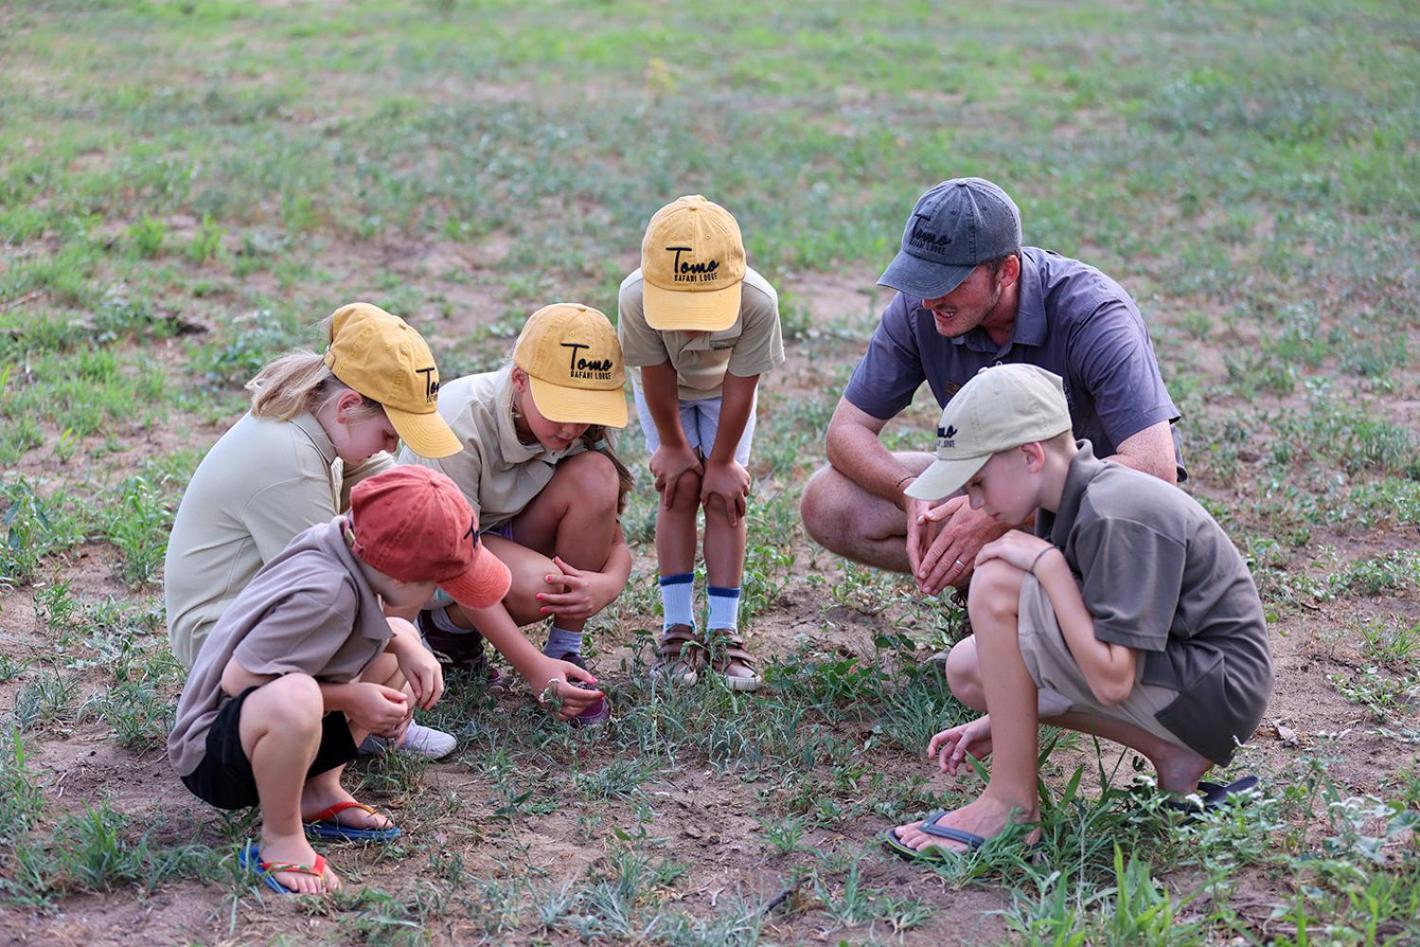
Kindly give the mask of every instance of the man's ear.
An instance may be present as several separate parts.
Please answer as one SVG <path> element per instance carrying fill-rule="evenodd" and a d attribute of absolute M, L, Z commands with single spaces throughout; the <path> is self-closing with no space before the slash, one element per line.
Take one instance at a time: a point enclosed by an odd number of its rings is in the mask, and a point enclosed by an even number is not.
<path fill-rule="evenodd" d="M 1019 280 L 1021 269 L 1021 262 L 1018 254 L 1011 254 L 1005 258 L 998 273 L 997 282 L 999 287 L 1004 288 L 1014 284 Z"/>

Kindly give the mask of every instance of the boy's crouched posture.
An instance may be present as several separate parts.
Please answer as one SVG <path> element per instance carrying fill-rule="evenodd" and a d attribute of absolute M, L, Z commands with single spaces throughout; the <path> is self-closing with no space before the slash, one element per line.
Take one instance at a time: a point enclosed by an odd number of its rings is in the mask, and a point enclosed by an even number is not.
<path fill-rule="evenodd" d="M 1112 740 L 1140 752 L 1154 764 L 1162 791 L 1193 794 L 1207 769 L 1226 763 L 1260 723 L 1272 688 L 1272 669 L 1261 602 L 1244 561 L 1216 521 L 1186 493 L 1144 473 L 1094 458 L 1089 441 L 1074 441 L 1061 378 L 1035 366 L 1016 364 L 985 368 L 949 402 L 939 426 L 937 461 L 905 491 L 920 499 L 940 499 L 964 487 L 972 505 L 1006 524 L 1022 524 L 1035 515 L 1035 535 L 1015 529 L 981 550 L 967 604 L 975 634 L 952 648 L 947 677 L 957 699 L 989 715 L 935 735 L 927 752 L 954 774 L 968 752 L 979 758 L 995 753 L 988 787 L 974 803 L 890 830 L 886 842 L 901 853 L 976 848 L 1014 822 L 1037 821 L 1037 735 L 1040 721 Z"/>
<path fill-rule="evenodd" d="M 509 571 L 478 544 L 476 518 L 457 487 L 445 475 L 420 467 L 399 467 L 363 481 L 353 489 L 349 512 L 302 532 L 244 588 L 200 648 L 183 691 L 168 744 L 169 757 L 185 785 L 201 799 L 226 810 L 260 805 L 262 813 L 261 846 L 243 851 L 241 860 L 273 889 L 315 894 L 336 889 L 340 881 L 311 847 L 305 836 L 386 840 L 398 833 L 386 818 L 354 800 L 340 785 L 341 771 L 367 733 L 397 738 L 409 722 L 415 705 L 430 708 L 444 691 L 440 667 L 409 623 L 384 617 L 383 606 L 402 608 L 421 606 L 439 585 L 459 602 L 481 609 L 502 598 L 509 586 Z"/>

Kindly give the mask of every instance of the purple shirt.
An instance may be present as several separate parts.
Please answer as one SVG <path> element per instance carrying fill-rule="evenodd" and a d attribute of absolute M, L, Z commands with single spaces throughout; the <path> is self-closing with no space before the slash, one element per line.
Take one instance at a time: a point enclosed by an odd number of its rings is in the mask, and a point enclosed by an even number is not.
<path fill-rule="evenodd" d="M 1120 285 L 1093 267 L 1045 250 L 1026 246 L 1022 251 L 1018 312 L 1010 340 L 1000 347 L 979 327 L 951 340 L 937 334 L 933 318 L 920 299 L 897 294 L 884 311 L 864 358 L 858 363 L 843 395 L 851 404 L 877 419 L 888 420 L 906 408 L 925 379 L 941 407 L 983 367 L 1005 363 L 1029 363 L 1062 376 L 1075 436 L 1095 443 L 1101 458 L 1115 453 L 1120 442 L 1161 421 L 1175 422 L 1180 416 L 1165 387 L 1146 327 L 1134 301 Z M 1180 456 L 1179 480 L 1186 477 Z"/>

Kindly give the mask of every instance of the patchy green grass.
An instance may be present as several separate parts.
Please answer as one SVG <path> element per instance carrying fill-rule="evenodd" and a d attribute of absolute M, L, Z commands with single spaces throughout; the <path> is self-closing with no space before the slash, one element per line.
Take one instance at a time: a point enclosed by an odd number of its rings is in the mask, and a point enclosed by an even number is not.
<path fill-rule="evenodd" d="M 810 940 L 896 942 L 1399 944 L 1419 939 L 1420 714 L 1413 682 L 1420 650 L 1420 452 L 1417 388 L 1420 18 L 1403 2 L 951 6 L 908 0 L 767 7 L 448 0 L 333 5 L 42 1 L 0 11 L 0 18 L 0 697 L 0 900 L 39 932 L 104 939 L 120 927 L 62 928 L 74 899 L 99 897 L 125 932 L 165 941 L 778 943 Z M 446 376 L 491 369 L 504 359 L 527 312 L 556 299 L 581 299 L 610 313 L 650 212 L 675 195 L 699 190 L 736 212 L 754 265 L 779 287 L 790 364 L 764 380 L 743 611 L 767 666 L 763 693 L 668 687 L 645 674 L 659 622 L 652 548 L 655 501 L 643 481 L 623 521 L 637 557 L 631 586 L 593 626 L 592 650 L 618 718 L 603 734 L 569 733 L 516 694 L 499 696 L 462 679 L 426 718 L 461 739 L 453 760 L 431 765 L 396 755 L 358 764 L 349 782 L 397 815 L 406 836 L 383 851 L 344 846 L 327 853 L 352 885 L 321 905 L 272 904 L 233 865 L 251 816 L 219 817 L 191 801 L 162 759 L 180 674 L 167 653 L 159 586 L 171 513 L 202 452 L 243 409 L 242 385 L 271 356 L 315 339 L 316 321 L 356 297 L 405 315 L 430 338 Z M 1272 619 L 1279 682 L 1267 723 L 1234 767 L 1264 777 L 1261 798 L 1188 824 L 1161 808 L 1129 759 L 1068 735 L 1046 745 L 1042 856 L 1029 862 L 1011 840 L 927 872 L 894 863 L 875 843 L 887 825 L 971 798 L 980 778 L 940 782 L 919 758 L 928 735 L 968 715 L 915 660 L 950 642 L 962 616 L 950 603 L 916 600 L 907 582 L 825 556 L 801 532 L 796 507 L 839 393 L 885 298 L 860 295 L 892 254 L 912 199 L 936 180 L 969 173 L 999 180 L 1023 208 L 1026 241 L 1090 261 L 1120 280 L 1141 303 L 1175 401 L 1193 490 L 1247 554 Z M 883 435 L 893 449 L 921 449 L 937 409 L 926 395 Z M 620 448 L 634 467 L 645 464 L 634 422 Z M 142 930 L 116 909 L 138 898 L 153 926 Z"/>

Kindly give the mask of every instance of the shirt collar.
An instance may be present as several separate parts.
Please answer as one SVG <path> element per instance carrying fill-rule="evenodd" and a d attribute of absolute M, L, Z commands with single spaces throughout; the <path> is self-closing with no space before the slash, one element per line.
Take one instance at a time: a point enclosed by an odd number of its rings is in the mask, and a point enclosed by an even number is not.
<path fill-rule="evenodd" d="M 975 351 L 990 355 L 1000 355 L 1017 345 L 1039 347 L 1046 342 L 1047 328 L 1041 277 L 1037 269 L 1023 248 L 1020 257 L 1020 276 L 1018 280 L 1018 307 L 1009 341 L 1003 346 L 998 346 L 985 331 L 978 327 L 963 335 L 950 339 L 955 345 L 963 345 Z M 919 299 L 919 308 L 925 308 Z"/>
<path fill-rule="evenodd" d="M 1041 511 L 1044 519 L 1042 524 L 1047 531 L 1041 533 L 1048 536 L 1054 545 L 1064 547 L 1078 515 L 1085 491 L 1090 482 L 1105 469 L 1105 463 L 1094 456 L 1092 446 L 1088 438 L 1077 441 L 1078 450 L 1069 466 L 1059 508 L 1053 515 L 1045 516 L 1046 511 Z"/>
<path fill-rule="evenodd" d="M 327 466 L 332 465 L 338 458 L 334 445 L 317 418 L 308 411 L 293 418 L 289 421 L 304 433 L 321 454 Z"/>
<path fill-rule="evenodd" d="M 512 366 L 506 366 L 501 372 L 497 382 L 495 415 L 497 424 L 499 452 L 504 463 L 512 466 L 538 459 L 553 464 L 567 452 L 550 451 L 537 442 L 530 445 L 520 441 L 513 417 L 513 400 L 515 388 L 511 380 Z"/>

